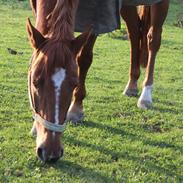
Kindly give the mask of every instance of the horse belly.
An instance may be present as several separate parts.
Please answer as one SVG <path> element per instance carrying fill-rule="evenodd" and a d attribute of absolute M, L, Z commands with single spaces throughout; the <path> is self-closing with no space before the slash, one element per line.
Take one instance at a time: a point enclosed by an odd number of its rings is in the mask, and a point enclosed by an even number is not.
<path fill-rule="evenodd" d="M 150 6 L 156 3 L 158 3 L 162 1 L 163 0 L 123 0 L 123 5 L 130 6 L 136 6 L 143 5 Z"/>

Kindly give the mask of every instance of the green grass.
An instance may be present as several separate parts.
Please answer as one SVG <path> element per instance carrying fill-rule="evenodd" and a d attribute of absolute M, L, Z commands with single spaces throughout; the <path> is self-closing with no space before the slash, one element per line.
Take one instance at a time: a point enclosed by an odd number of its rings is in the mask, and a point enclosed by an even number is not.
<path fill-rule="evenodd" d="M 128 79 L 129 55 L 129 42 L 118 39 L 114 39 L 107 35 L 100 36 L 95 47 L 93 64 L 89 72 L 87 80 L 88 95 L 84 103 L 86 117 L 84 123 L 78 126 L 68 125 L 64 138 L 65 150 L 65 156 L 55 164 L 51 165 L 41 163 L 36 159 L 35 152 L 35 140 L 29 134 L 32 125 L 31 116 L 27 92 L 27 72 L 29 64 L 29 60 L 32 51 L 27 40 L 27 35 L 25 31 L 25 22 L 27 17 L 32 17 L 32 14 L 26 3 L 17 4 L 16 2 L 3 3 L 0 0 L 0 118 L 0 182 L 55 182 L 74 183 L 131 182 L 169 182 L 183 182 L 183 80 L 183 29 L 173 26 L 182 11 L 183 5 L 182 0 L 175 0 L 171 2 L 169 14 L 164 28 L 163 39 L 161 50 L 158 55 L 155 74 L 154 105 L 153 110 L 143 111 L 136 108 L 137 98 L 127 98 L 121 94 Z M 10 55 L 6 49 L 9 47 L 25 53 L 22 55 Z M 144 75 L 144 70 L 139 83 L 140 88 Z"/>

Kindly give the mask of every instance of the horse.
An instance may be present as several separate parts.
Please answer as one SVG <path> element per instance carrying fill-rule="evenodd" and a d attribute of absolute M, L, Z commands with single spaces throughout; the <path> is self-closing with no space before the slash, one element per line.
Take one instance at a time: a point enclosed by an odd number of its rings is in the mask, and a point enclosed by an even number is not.
<path fill-rule="evenodd" d="M 76 38 L 74 38 L 74 28 L 75 16 L 79 0 L 30 0 L 33 12 L 36 18 L 36 24 L 35 28 L 28 19 L 27 30 L 30 42 L 34 50 L 28 76 L 29 96 L 35 119 L 32 132 L 37 133 L 36 144 L 37 155 L 39 159 L 45 162 L 50 161 L 56 162 L 63 154 L 64 149 L 60 139 L 66 127 L 66 121 L 71 121 L 75 123 L 82 121 L 84 117 L 83 106 L 83 101 L 86 95 L 85 80 L 93 59 L 93 48 L 98 36 L 89 29 Z M 146 68 L 146 78 L 144 82 L 143 90 L 138 102 L 138 106 L 142 108 L 147 108 L 151 105 L 152 101 L 151 95 L 152 89 L 155 58 L 160 46 L 162 27 L 168 11 L 168 0 L 161 0 L 161 2 L 140 9 L 140 15 L 137 11 L 136 6 L 125 4 L 121 7 L 121 17 L 125 20 L 128 30 L 131 46 L 131 55 L 130 74 L 129 81 L 125 90 L 124 94 L 128 96 L 136 96 L 138 92 L 137 88 L 137 84 L 140 74 L 140 64 Z"/>
<path fill-rule="evenodd" d="M 43 34 L 31 24 L 30 20 L 27 21 L 27 31 L 30 42 L 34 50 L 28 74 L 28 82 L 29 96 L 32 109 L 34 113 L 34 122 L 33 131 L 36 132 L 36 149 L 38 158 L 42 161 L 47 162 L 47 161 L 54 162 L 58 160 L 63 154 L 64 149 L 61 140 L 62 135 L 66 127 L 66 115 L 72 99 L 73 92 L 79 82 L 77 65 L 76 61 L 79 54 L 90 36 L 91 31 L 89 30 L 74 38 L 74 30 L 73 26 L 74 20 L 74 14 L 76 7 L 76 0 L 72 1 L 58 1 L 59 3 L 55 5 L 55 9 L 52 11 L 56 11 L 61 8 L 63 12 L 58 16 L 52 16 L 52 24 L 57 27 L 47 35 Z M 56 12 L 55 15 L 59 15 Z"/>

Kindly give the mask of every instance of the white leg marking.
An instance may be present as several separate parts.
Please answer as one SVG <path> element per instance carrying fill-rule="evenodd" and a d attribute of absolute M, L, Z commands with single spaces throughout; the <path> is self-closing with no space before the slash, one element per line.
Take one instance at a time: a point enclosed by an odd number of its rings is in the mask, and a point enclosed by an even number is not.
<path fill-rule="evenodd" d="M 150 107 L 151 107 L 152 103 L 152 95 L 153 85 L 149 86 L 145 86 L 142 91 L 141 95 L 138 101 L 138 104 L 137 104 L 139 108 L 146 109 Z"/>
<path fill-rule="evenodd" d="M 55 90 L 55 123 L 58 124 L 59 124 L 59 107 L 60 99 L 59 101 L 61 88 L 63 82 L 65 78 L 66 73 L 65 69 L 61 68 L 60 69 L 56 69 L 55 72 L 52 77 L 52 80 L 54 84 Z M 55 137 L 55 132 L 53 132 L 53 137 Z"/>

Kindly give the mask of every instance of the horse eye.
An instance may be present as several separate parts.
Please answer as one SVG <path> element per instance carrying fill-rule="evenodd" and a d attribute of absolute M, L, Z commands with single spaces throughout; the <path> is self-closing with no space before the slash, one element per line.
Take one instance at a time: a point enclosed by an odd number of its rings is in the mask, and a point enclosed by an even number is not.
<path fill-rule="evenodd" d="M 34 79 L 33 83 L 36 89 L 37 88 L 39 88 L 42 84 L 43 86 L 44 80 L 43 78 L 36 78 L 38 79 Z"/>

